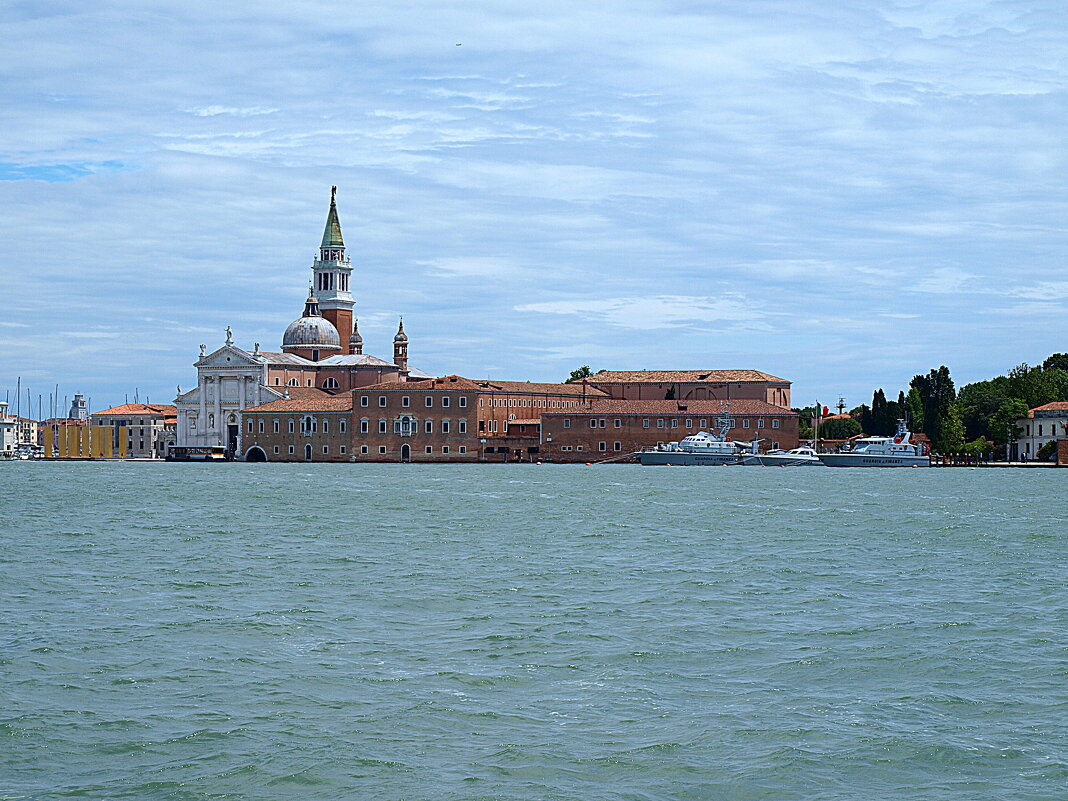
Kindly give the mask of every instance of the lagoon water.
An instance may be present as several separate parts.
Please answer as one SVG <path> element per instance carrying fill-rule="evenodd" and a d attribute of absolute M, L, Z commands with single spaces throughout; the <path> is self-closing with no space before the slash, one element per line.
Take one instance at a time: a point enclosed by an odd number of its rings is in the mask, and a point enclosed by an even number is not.
<path fill-rule="evenodd" d="M 1068 795 L 1068 470 L 875 470 L 502 466 L 0 463 L 0 799 L 635 799 L 1056 799 Z"/>

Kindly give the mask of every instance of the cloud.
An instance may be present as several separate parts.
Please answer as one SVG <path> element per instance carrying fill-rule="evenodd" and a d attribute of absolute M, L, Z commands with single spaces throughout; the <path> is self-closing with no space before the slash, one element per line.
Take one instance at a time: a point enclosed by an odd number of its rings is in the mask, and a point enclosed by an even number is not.
<path fill-rule="evenodd" d="M 280 109 L 254 106 L 241 108 L 216 105 L 187 109 L 188 112 L 200 117 L 213 117 L 223 115 L 238 117 L 260 116 L 277 113 Z"/>
<path fill-rule="evenodd" d="M 616 327 L 644 330 L 651 330 L 676 327 L 702 322 L 758 324 L 767 316 L 742 297 L 716 297 L 655 296 L 651 297 L 628 297 L 598 300 L 570 300 L 525 304 L 514 307 L 517 312 L 581 316 L 601 320 Z"/>

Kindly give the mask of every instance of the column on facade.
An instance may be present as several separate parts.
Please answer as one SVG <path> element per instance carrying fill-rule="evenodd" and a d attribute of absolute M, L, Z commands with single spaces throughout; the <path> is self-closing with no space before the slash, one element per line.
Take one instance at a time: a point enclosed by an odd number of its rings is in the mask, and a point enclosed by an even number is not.
<path fill-rule="evenodd" d="M 220 378 L 216 378 L 215 385 L 215 390 L 213 402 L 215 422 L 218 442 L 216 444 L 223 445 L 221 436 L 222 426 L 221 405 L 222 383 Z"/>
<path fill-rule="evenodd" d="M 201 378 L 199 397 L 199 415 L 197 433 L 198 438 L 206 437 L 207 433 L 207 409 L 206 405 L 207 397 L 207 389 L 210 379 L 207 375 Z"/>

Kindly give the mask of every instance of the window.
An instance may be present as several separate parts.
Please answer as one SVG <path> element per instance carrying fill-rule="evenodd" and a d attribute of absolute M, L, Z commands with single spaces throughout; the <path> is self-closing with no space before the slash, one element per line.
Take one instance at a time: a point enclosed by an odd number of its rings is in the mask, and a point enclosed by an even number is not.
<path fill-rule="evenodd" d="M 296 378 L 292 378 L 287 382 L 287 386 L 299 386 L 298 381 Z"/>
<path fill-rule="evenodd" d="M 367 445 L 362 445 L 360 449 L 360 453 L 364 455 L 368 454 L 369 450 Z"/>
<path fill-rule="evenodd" d="M 379 419 L 379 434 L 383 434 L 387 433 L 387 421 L 384 419 Z"/>
<path fill-rule="evenodd" d="M 275 386 L 279 386 L 280 384 L 280 378 L 276 376 L 274 379 L 274 382 Z"/>
<path fill-rule="evenodd" d="M 571 422 L 570 418 L 564 418 L 563 421 L 563 427 L 566 428 L 570 428 L 571 426 Z"/>
<path fill-rule="evenodd" d="M 450 430 L 450 421 L 447 419 L 443 419 L 440 424 L 441 433 L 448 434 Z"/>
<path fill-rule="evenodd" d="M 339 418 L 339 432 L 343 434 L 346 433 L 347 427 L 347 420 L 344 418 Z"/>
<path fill-rule="evenodd" d="M 431 396 L 426 396 L 425 399 L 425 407 L 428 408 L 432 408 L 433 406 L 433 397 Z"/>
<path fill-rule="evenodd" d="M 450 402 L 451 400 L 449 396 L 443 396 L 441 400 L 441 407 L 446 408 L 450 406 Z"/>
<path fill-rule="evenodd" d="M 642 427 L 645 428 L 649 428 L 650 426 L 650 420 L 648 419 L 643 419 L 642 423 Z"/>
<path fill-rule="evenodd" d="M 369 420 L 366 418 L 361 418 L 360 425 L 360 433 L 365 434 L 369 433 Z"/>
<path fill-rule="evenodd" d="M 277 434 L 280 430 L 280 421 L 277 419 L 273 419 L 273 433 Z"/>
<path fill-rule="evenodd" d="M 402 408 L 410 408 L 410 396 L 402 396 L 401 402 Z"/>
<path fill-rule="evenodd" d="M 563 445 L 565 446 L 561 446 L 561 450 L 564 451 L 570 451 L 572 450 L 572 446 L 568 445 Z"/>
<path fill-rule="evenodd" d="M 253 419 L 250 418 L 248 421 L 247 428 L 249 434 L 253 434 Z"/>
<path fill-rule="evenodd" d="M 604 441 L 600 441 L 598 444 L 598 450 L 603 452 L 607 450 L 607 443 Z"/>
<path fill-rule="evenodd" d="M 777 418 L 772 420 L 772 428 L 776 429 L 780 428 L 780 420 Z"/>
<path fill-rule="evenodd" d="M 189 417 L 189 431 L 196 431 L 196 417 Z"/>
<path fill-rule="evenodd" d="M 692 428 L 692 419 L 686 419 L 684 424 L 686 428 Z"/>
<path fill-rule="evenodd" d="M 450 450 L 449 446 L 442 446 L 442 452 L 443 454 L 447 454 L 451 451 Z"/>
<path fill-rule="evenodd" d="M 747 430 L 750 426 L 750 420 L 745 418 L 742 422 L 742 427 Z"/>
<path fill-rule="evenodd" d="M 433 420 L 428 418 L 425 422 L 425 428 L 424 426 L 425 433 L 429 434 L 433 434 Z"/>
<path fill-rule="evenodd" d="M 613 443 L 613 450 L 618 452 L 622 450 L 622 443 L 618 441 L 617 441 Z"/>
<path fill-rule="evenodd" d="M 322 421 L 322 434 L 329 434 L 329 418 L 324 417 Z"/>
<path fill-rule="evenodd" d="M 597 428 L 598 423 L 596 419 L 590 418 L 589 423 L 590 428 Z"/>
<path fill-rule="evenodd" d="M 614 427 L 616 428 L 620 428 L 622 427 L 622 423 L 621 419 L 615 419 L 614 422 Z"/>
<path fill-rule="evenodd" d="M 333 389 L 338 389 L 340 385 L 336 379 L 332 377 L 328 377 L 323 384 L 323 388 L 328 390 Z"/>
<path fill-rule="evenodd" d="M 459 445 L 459 453 L 462 454 L 466 454 L 467 452 L 467 448 L 465 445 L 461 445 L 460 447 Z"/>
<path fill-rule="evenodd" d="M 459 406 L 463 408 L 467 408 L 467 397 L 462 395 L 459 399 Z"/>
<path fill-rule="evenodd" d="M 700 419 L 699 422 L 699 426 L 702 430 L 703 429 L 707 428 L 707 419 Z"/>
<path fill-rule="evenodd" d="M 329 446 L 327 445 L 323 445 L 323 454 L 328 454 L 329 452 Z"/>
<path fill-rule="evenodd" d="M 764 428 L 765 424 L 765 420 L 762 418 L 758 418 L 757 423 L 757 428 Z"/>
<path fill-rule="evenodd" d="M 458 421 L 458 433 L 463 434 L 467 433 L 467 419 L 462 419 Z"/>
<path fill-rule="evenodd" d="M 383 408 L 387 406 L 387 396 L 379 396 L 378 402 L 379 408 Z"/>
<path fill-rule="evenodd" d="M 258 422 L 258 433 L 264 433 L 265 429 L 265 423 L 263 419 L 259 417 Z"/>
<path fill-rule="evenodd" d="M 670 425 L 671 428 L 676 428 L 678 427 L 679 423 L 678 419 L 672 419 Z"/>
<path fill-rule="evenodd" d="M 386 446 L 382 445 L 384 446 L 379 446 L 379 453 L 385 455 L 387 452 Z"/>
<path fill-rule="evenodd" d="M 280 452 L 280 446 L 276 445 L 273 448 L 273 453 L 275 454 L 279 454 Z"/>
<path fill-rule="evenodd" d="M 433 446 L 428 445 L 426 446 L 425 447 L 425 453 L 428 454 L 432 454 L 433 450 Z"/>
<path fill-rule="evenodd" d="M 369 396 L 361 396 L 360 403 L 361 407 L 369 407 Z"/>
<path fill-rule="evenodd" d="M 484 433 L 486 429 L 485 422 L 487 421 L 481 420 L 478 423 L 478 429 L 480 433 Z"/>
<path fill-rule="evenodd" d="M 660 428 L 664 428 L 665 426 L 665 420 L 663 419 L 657 419 L 657 427 Z"/>
<path fill-rule="evenodd" d="M 347 449 L 345 445 L 340 445 L 339 448 L 339 453 L 343 455 L 347 453 Z"/>
<path fill-rule="evenodd" d="M 583 446 L 582 445 L 578 445 L 574 447 L 576 451 L 581 451 L 583 450 Z"/>
<path fill-rule="evenodd" d="M 288 448 L 288 452 L 289 454 L 293 454 L 294 452 L 294 447 L 293 445 L 289 445 Z"/>

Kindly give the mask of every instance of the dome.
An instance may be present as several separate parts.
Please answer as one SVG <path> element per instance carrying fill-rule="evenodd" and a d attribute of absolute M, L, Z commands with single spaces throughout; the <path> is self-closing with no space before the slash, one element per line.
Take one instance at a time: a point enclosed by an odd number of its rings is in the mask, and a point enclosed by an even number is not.
<path fill-rule="evenodd" d="M 306 316 L 295 321 L 288 326 L 284 335 L 282 345 L 283 350 L 294 348 L 341 349 L 339 334 L 334 326 L 327 320 L 320 316 Z"/>
<path fill-rule="evenodd" d="M 282 348 L 284 352 L 293 349 L 341 350 L 339 333 L 332 323 L 321 316 L 316 298 L 310 294 L 307 300 L 303 316 L 288 326 L 283 337 Z"/>

